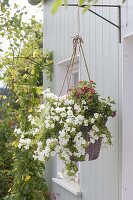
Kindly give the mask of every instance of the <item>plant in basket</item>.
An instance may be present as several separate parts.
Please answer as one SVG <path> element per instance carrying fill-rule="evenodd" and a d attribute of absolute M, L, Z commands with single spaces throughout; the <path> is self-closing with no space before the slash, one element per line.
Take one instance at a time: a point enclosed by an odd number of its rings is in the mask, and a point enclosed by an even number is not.
<path fill-rule="evenodd" d="M 50 92 L 50 88 L 44 91 L 45 104 L 42 104 L 37 111 L 36 116 L 29 116 L 29 120 L 32 124 L 32 128 L 28 132 L 18 131 L 21 132 L 18 147 L 20 148 L 24 148 L 28 151 L 30 149 L 32 150 L 34 159 L 38 159 L 42 162 L 46 162 L 50 156 L 54 156 L 58 155 L 60 159 L 64 161 L 65 167 L 64 176 L 74 177 L 78 171 L 78 168 L 76 164 L 77 161 L 89 160 L 93 160 L 98 158 L 101 144 L 105 143 L 111 145 L 111 134 L 106 125 L 106 123 L 109 117 L 114 117 L 117 113 L 111 108 L 114 101 L 110 101 L 110 97 L 106 100 L 101 98 L 99 94 L 95 91 L 95 83 L 92 81 L 80 81 L 77 88 L 70 88 L 68 92 L 65 96 L 58 97 Z"/>

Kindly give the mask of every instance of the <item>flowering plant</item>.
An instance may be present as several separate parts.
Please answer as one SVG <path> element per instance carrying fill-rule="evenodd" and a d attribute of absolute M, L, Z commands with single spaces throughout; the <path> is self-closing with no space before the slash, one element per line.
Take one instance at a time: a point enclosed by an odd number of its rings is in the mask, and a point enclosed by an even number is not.
<path fill-rule="evenodd" d="M 33 151 L 33 158 L 45 162 L 50 156 L 54 156 L 58 155 L 60 159 L 64 161 L 65 165 L 65 174 L 72 178 L 78 172 L 78 168 L 75 161 L 88 160 L 89 156 L 86 151 L 86 150 L 90 144 L 94 144 L 99 138 L 103 141 L 101 142 L 111 145 L 111 134 L 106 126 L 106 122 L 109 117 L 115 117 L 116 112 L 112 110 L 112 104 L 115 102 L 110 100 L 109 96 L 107 100 L 101 99 L 99 94 L 95 91 L 95 83 L 92 81 L 80 81 L 78 87 L 69 89 L 67 95 L 59 97 L 50 92 L 50 88 L 44 91 L 45 104 L 40 105 L 36 116 L 34 117 L 30 115 L 28 118 L 32 125 L 32 130 L 31 128 L 28 132 L 24 132 L 18 129 L 14 131 L 21 135 L 20 136 L 18 147 L 27 149 L 27 151 L 30 147 Z M 85 128 L 88 131 L 84 131 Z M 89 140 L 87 139 L 89 134 Z"/>

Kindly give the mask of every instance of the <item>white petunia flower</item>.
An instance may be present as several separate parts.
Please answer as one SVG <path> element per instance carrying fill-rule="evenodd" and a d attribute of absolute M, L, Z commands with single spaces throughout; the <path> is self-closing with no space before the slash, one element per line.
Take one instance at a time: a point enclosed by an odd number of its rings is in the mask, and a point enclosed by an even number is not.
<path fill-rule="evenodd" d="M 73 127 L 71 130 L 73 132 L 77 131 L 75 130 L 77 129 Z"/>
<path fill-rule="evenodd" d="M 22 145 L 25 144 L 25 139 L 21 138 L 20 139 L 19 141 Z"/>
<path fill-rule="evenodd" d="M 54 118 L 56 121 L 60 121 L 60 120 L 59 116 L 55 116 Z"/>
<path fill-rule="evenodd" d="M 61 111 L 61 109 L 62 108 L 59 107 L 55 108 L 55 111 L 58 113 L 62 112 Z"/>
<path fill-rule="evenodd" d="M 85 105 L 86 105 L 86 101 L 84 100 L 82 100 L 82 104 Z"/>
<path fill-rule="evenodd" d="M 93 125 L 92 128 L 95 132 L 99 132 L 99 130 L 97 126 L 95 125 Z"/>
<path fill-rule="evenodd" d="M 91 118 L 91 123 L 94 123 L 95 121 L 95 119 L 93 118 Z"/>
<path fill-rule="evenodd" d="M 67 96 L 65 94 L 64 96 L 60 96 L 59 99 L 60 101 L 61 99 L 61 101 L 66 99 Z"/>
<path fill-rule="evenodd" d="M 86 106 L 84 106 L 84 110 L 87 110 L 89 108 Z"/>
<path fill-rule="evenodd" d="M 62 118 L 67 116 L 68 115 L 64 112 L 63 112 L 60 114 Z"/>
<path fill-rule="evenodd" d="M 27 150 L 29 149 L 29 145 L 27 143 L 27 145 L 23 147 Z"/>
<path fill-rule="evenodd" d="M 21 129 L 19 128 L 20 129 L 15 128 L 14 132 L 18 134 L 18 135 L 21 134 Z"/>
<path fill-rule="evenodd" d="M 38 156 L 34 155 L 33 154 L 33 159 L 36 160 L 38 159 Z"/>
<path fill-rule="evenodd" d="M 31 144 L 31 140 L 32 139 L 28 138 L 27 137 L 26 142 L 29 146 Z"/>
<path fill-rule="evenodd" d="M 74 106 L 74 109 L 79 113 L 81 110 L 80 105 L 79 107 L 76 103 Z"/>
<path fill-rule="evenodd" d="M 86 119 L 84 119 L 84 126 L 88 126 L 88 120 Z"/>
<path fill-rule="evenodd" d="M 81 131 L 77 133 L 76 137 L 79 138 L 81 137 L 82 133 Z"/>
<path fill-rule="evenodd" d="M 38 132 L 40 130 L 37 128 L 36 127 L 32 133 L 34 137 Z"/>
<path fill-rule="evenodd" d="M 22 147 L 22 143 L 19 143 L 18 146 L 18 148 L 21 148 Z"/>
<path fill-rule="evenodd" d="M 94 137 L 95 140 L 98 140 L 99 138 L 96 134 Z"/>
<path fill-rule="evenodd" d="M 33 117 L 31 114 L 28 116 L 28 121 L 32 121 Z"/>
<path fill-rule="evenodd" d="M 38 160 L 40 161 L 44 161 L 44 152 L 40 152 L 38 156 Z"/>
<path fill-rule="evenodd" d="M 35 121 L 33 117 L 31 121 L 30 120 L 32 126 L 33 125 L 35 124 Z"/>
<path fill-rule="evenodd" d="M 96 119 L 100 116 L 99 115 L 98 113 L 95 113 L 94 116 Z"/>
<path fill-rule="evenodd" d="M 37 144 L 38 147 L 42 147 L 42 142 L 40 140 Z"/>
<path fill-rule="evenodd" d="M 56 155 L 56 151 L 52 151 L 51 154 L 52 157 L 55 157 Z"/>
<path fill-rule="evenodd" d="M 90 138 L 90 143 L 94 144 L 95 143 L 95 139 Z"/>
<path fill-rule="evenodd" d="M 73 116 L 73 114 L 72 110 L 68 110 L 67 113 L 68 116 Z"/>
<path fill-rule="evenodd" d="M 84 116 L 80 115 L 77 116 L 78 120 L 83 121 L 84 120 Z"/>
<path fill-rule="evenodd" d="M 69 124 L 73 123 L 72 122 L 71 118 L 69 118 L 65 121 Z"/>
<path fill-rule="evenodd" d="M 51 128 L 54 128 L 56 126 L 53 124 L 51 124 Z"/>
<path fill-rule="evenodd" d="M 41 112 L 45 107 L 44 103 L 43 105 L 42 103 L 39 107 L 39 110 L 37 111 Z"/>
<path fill-rule="evenodd" d="M 91 130 L 88 132 L 89 136 L 93 138 L 95 133 L 93 130 Z"/>
<path fill-rule="evenodd" d="M 102 141 L 103 143 L 107 143 L 108 141 L 107 136 L 106 138 L 106 134 L 103 134 L 102 137 Z"/>

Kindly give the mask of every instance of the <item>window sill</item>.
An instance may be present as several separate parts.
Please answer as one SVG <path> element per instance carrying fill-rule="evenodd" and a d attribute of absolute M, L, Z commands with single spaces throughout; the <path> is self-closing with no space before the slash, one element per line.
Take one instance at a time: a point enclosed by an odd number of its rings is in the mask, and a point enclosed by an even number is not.
<path fill-rule="evenodd" d="M 82 196 L 82 193 L 81 193 L 79 184 L 76 182 L 65 179 L 61 178 L 63 179 L 59 178 L 52 178 L 52 181 L 60 186 L 65 189 L 77 196 Z"/>

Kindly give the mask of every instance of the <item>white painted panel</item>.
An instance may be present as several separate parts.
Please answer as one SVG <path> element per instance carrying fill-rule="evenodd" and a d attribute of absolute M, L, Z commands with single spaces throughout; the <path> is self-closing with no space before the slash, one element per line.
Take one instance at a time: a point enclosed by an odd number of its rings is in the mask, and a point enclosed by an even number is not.
<path fill-rule="evenodd" d="M 133 195 L 133 125 L 132 127 L 133 121 L 133 114 L 132 110 L 133 104 L 133 59 L 133 36 L 131 36 L 129 37 L 124 39 L 123 50 L 124 50 L 123 59 L 124 59 L 123 66 L 123 155 L 122 159 L 123 166 L 122 171 L 123 169 L 123 200 L 128 200 L 132 199 Z"/>

